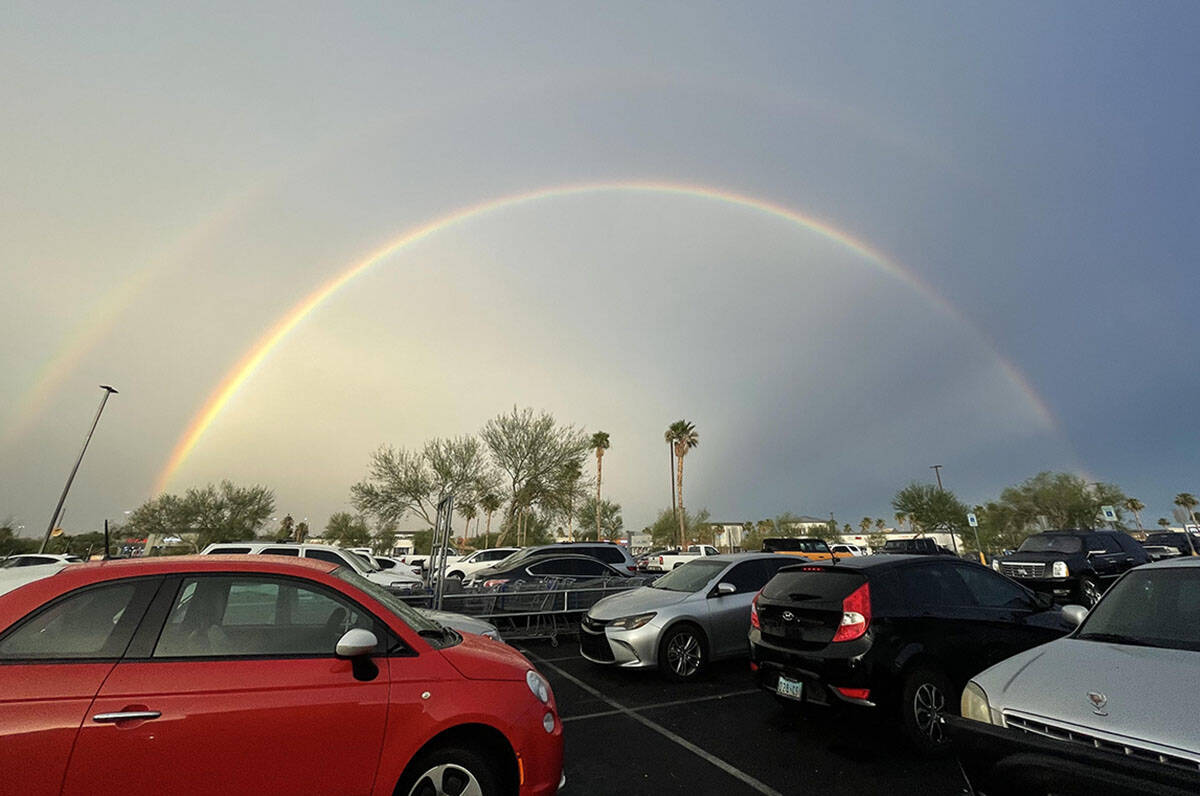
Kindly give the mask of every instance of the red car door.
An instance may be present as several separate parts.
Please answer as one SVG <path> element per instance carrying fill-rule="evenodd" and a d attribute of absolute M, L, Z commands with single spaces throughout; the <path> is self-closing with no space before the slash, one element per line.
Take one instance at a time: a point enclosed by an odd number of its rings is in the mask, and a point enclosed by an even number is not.
<path fill-rule="evenodd" d="M 190 575 L 167 582 L 170 599 L 155 601 L 125 660 L 117 665 L 102 687 L 80 729 L 63 790 L 64 794 L 217 793 L 370 794 L 378 764 L 388 710 L 388 657 L 372 657 L 379 673 L 368 679 L 357 678 L 351 662 L 334 657 L 336 642 L 348 628 L 360 627 L 383 633 L 375 618 L 337 591 L 305 579 L 246 572 Z"/>
<path fill-rule="evenodd" d="M 98 689 L 128 644 L 160 579 L 150 578 L 79 589 L 43 605 L 31 606 L 30 615 L 13 624 L 0 638 L 0 764 L 0 794 L 30 796 L 59 793 L 75 736 Z"/>

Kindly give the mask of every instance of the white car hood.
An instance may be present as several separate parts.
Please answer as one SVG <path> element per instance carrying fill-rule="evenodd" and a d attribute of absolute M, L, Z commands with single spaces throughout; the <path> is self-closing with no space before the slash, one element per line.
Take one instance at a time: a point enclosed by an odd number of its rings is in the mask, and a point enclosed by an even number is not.
<path fill-rule="evenodd" d="M 1200 690 L 1193 686 L 1200 668 L 1200 652 L 1144 647 L 1065 638 L 1031 649 L 998 664 L 973 679 L 986 691 L 991 706 L 1107 734 L 1142 740 L 1200 755 Z M 1091 692 L 1105 696 L 1102 717 L 1088 696 Z"/>

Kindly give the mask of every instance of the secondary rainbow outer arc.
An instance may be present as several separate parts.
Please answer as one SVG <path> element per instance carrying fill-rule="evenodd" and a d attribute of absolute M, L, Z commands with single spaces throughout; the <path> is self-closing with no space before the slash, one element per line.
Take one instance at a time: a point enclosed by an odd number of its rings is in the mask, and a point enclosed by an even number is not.
<path fill-rule="evenodd" d="M 349 282 L 383 260 L 409 246 L 466 220 L 492 212 L 542 200 L 605 192 L 649 193 L 707 199 L 760 211 L 794 223 L 842 245 L 896 278 L 908 284 L 953 318 L 968 326 L 992 349 L 1009 379 L 1026 395 L 1044 423 L 1051 428 L 1056 427 L 1052 413 L 1018 369 L 998 351 L 993 343 L 952 305 L 917 276 L 887 257 L 867 243 L 817 218 L 805 215 L 779 204 L 752 196 L 702 185 L 650 181 L 644 182 L 601 182 L 558 186 L 499 197 L 448 213 L 407 231 L 333 277 L 295 305 L 275 323 L 225 376 L 195 416 L 177 443 L 156 483 L 156 494 L 162 492 L 206 431 L 241 387 L 284 338 L 311 313 Z"/>

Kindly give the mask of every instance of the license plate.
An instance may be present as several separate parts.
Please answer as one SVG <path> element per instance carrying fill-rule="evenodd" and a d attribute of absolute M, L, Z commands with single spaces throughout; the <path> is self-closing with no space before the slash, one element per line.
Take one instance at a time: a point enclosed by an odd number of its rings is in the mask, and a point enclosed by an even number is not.
<path fill-rule="evenodd" d="M 783 676 L 778 677 L 777 694 L 798 700 L 803 700 L 803 683 Z"/>

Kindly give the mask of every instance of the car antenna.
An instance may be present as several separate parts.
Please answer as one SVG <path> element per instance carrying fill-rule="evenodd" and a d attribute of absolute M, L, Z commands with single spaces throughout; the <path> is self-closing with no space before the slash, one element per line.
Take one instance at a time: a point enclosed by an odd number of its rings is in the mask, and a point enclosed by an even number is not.
<path fill-rule="evenodd" d="M 109 553 L 110 549 L 109 528 L 109 523 L 108 519 L 104 519 L 104 552 L 101 560 L 109 560 L 110 556 Z"/>

